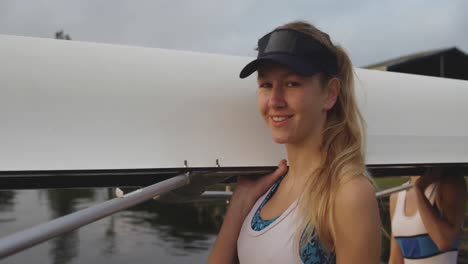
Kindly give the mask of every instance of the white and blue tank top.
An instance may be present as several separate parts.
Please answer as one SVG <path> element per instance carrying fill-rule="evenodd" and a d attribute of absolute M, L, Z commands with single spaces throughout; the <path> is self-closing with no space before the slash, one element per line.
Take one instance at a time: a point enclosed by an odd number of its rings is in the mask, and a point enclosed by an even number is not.
<path fill-rule="evenodd" d="M 430 264 L 456 264 L 457 262 L 458 251 L 461 241 L 461 232 L 452 247 L 446 251 L 440 251 L 429 235 L 423 223 L 418 210 L 412 215 L 408 217 L 405 213 L 405 203 L 407 191 L 398 192 L 398 196 L 392 219 L 392 233 L 399 246 L 403 256 L 405 264 L 417 264 L 421 263 Z M 437 189 L 437 185 L 432 184 L 426 189 L 425 193 L 432 205 L 435 206 L 435 196 Z"/>
<path fill-rule="evenodd" d="M 321 245 L 320 241 L 314 240 L 303 246 L 296 246 L 300 243 L 295 239 L 295 235 L 297 224 L 297 200 L 290 205 L 281 215 L 272 219 L 261 219 L 260 212 L 263 207 L 274 194 L 280 183 L 283 177 L 280 177 L 275 183 L 264 195 L 259 198 L 244 221 L 240 233 L 237 243 L 239 260 L 241 264 L 246 264 L 253 263 L 257 264 L 268 263 L 289 263 L 322 264 L 335 263 L 335 253 L 329 252 Z M 299 252 L 294 251 L 299 248 Z"/>

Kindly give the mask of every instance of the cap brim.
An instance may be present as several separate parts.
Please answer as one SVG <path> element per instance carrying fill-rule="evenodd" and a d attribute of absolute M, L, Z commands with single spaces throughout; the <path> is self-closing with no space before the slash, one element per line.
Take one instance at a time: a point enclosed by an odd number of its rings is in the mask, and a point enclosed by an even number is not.
<path fill-rule="evenodd" d="M 261 64 L 268 63 L 273 63 L 279 64 L 286 67 L 292 71 L 301 75 L 306 76 L 311 76 L 321 71 L 320 70 L 319 67 L 305 60 L 293 55 L 287 54 L 271 54 L 258 58 L 247 64 L 241 71 L 239 77 L 241 78 L 245 78 L 249 76 L 256 71 Z"/>

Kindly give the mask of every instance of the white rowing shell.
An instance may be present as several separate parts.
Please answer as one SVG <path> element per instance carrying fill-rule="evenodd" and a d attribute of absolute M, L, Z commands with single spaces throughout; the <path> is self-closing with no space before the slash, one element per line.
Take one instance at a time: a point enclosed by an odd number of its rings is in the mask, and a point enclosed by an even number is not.
<path fill-rule="evenodd" d="M 239 71 L 252 58 L 136 47 L 0 35 L 0 170 L 110 169 L 135 168 L 182 168 L 186 159 L 189 167 L 215 167 L 217 158 L 221 167 L 274 166 L 286 155 L 283 146 L 272 143 L 269 131 L 257 112 L 255 76 L 242 80 L 238 78 Z M 368 124 L 368 164 L 463 163 L 468 163 L 468 82 L 464 81 L 360 69 L 356 69 L 357 96 Z"/>

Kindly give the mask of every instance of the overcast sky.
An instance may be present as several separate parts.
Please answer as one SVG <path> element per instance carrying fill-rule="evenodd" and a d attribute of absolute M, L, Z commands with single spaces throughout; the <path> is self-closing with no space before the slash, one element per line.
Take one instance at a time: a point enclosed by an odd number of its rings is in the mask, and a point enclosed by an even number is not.
<path fill-rule="evenodd" d="M 458 0 L 431 1 L 427 0 L 361 0 L 357 1 L 335 0 L 274 1 L 270 0 L 255 1 L 251 0 L 157 0 L 147 1 L 127 0 L 77 0 L 73 1 L 57 0 L 0 0 L 0 34 L 6 34 L 41 37 L 53 37 L 56 31 L 62 29 L 71 36 L 73 40 L 100 42 L 228 54 L 254 56 L 254 49 L 257 39 L 278 25 L 297 19 L 305 19 L 330 34 L 334 42 L 342 45 L 348 50 L 356 66 L 361 66 L 415 52 L 447 47 L 457 46 L 466 52 L 468 47 L 468 1 Z"/>

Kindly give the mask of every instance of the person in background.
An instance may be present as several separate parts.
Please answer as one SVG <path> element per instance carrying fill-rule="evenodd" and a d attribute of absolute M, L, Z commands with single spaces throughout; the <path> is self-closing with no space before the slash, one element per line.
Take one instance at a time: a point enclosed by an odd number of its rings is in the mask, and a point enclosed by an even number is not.
<path fill-rule="evenodd" d="M 428 169 L 422 177 L 418 176 L 410 177 L 410 182 L 414 184 L 414 188 L 390 195 L 390 212 L 392 233 L 391 240 L 390 264 L 414 263 L 435 264 L 457 264 L 458 248 L 461 241 L 461 235 L 464 217 L 466 194 L 466 182 L 460 169 L 447 167 Z"/>
<path fill-rule="evenodd" d="M 208 263 L 240 263 L 244 264 L 299 263 L 315 264 L 320 263 L 346 263 L 375 264 L 380 262 L 381 238 L 379 211 L 374 188 L 365 168 L 364 147 L 365 124 L 355 100 L 352 64 L 344 49 L 332 43 L 328 34 L 305 22 L 299 21 L 280 26 L 258 40 L 258 57 L 241 71 L 240 77 L 244 78 L 257 71 L 257 101 L 259 112 L 270 129 L 274 142 L 285 145 L 288 157 L 289 170 L 284 159 L 274 173 L 258 178 L 239 177 L 220 231 L 209 257 Z"/>

